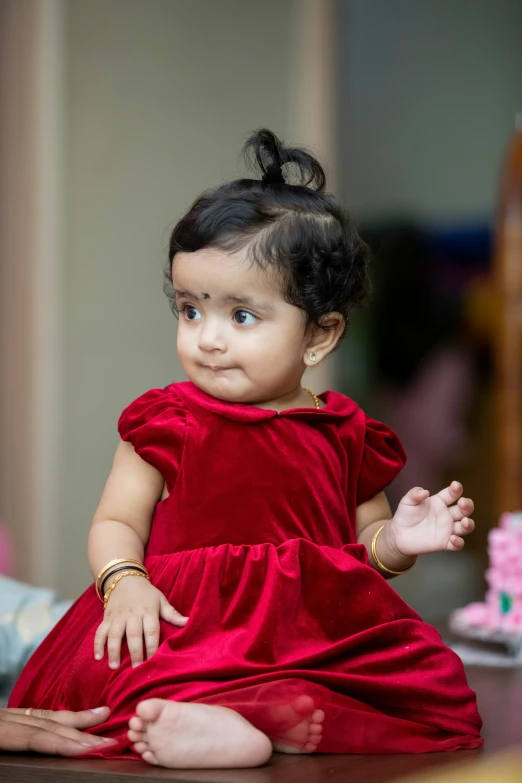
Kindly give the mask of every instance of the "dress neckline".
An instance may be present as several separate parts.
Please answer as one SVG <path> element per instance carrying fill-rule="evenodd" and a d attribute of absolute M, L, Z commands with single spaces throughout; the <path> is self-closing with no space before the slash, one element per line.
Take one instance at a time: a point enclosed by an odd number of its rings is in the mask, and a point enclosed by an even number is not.
<path fill-rule="evenodd" d="M 209 395 L 190 381 L 173 384 L 167 388 L 189 401 L 193 401 L 199 406 L 219 415 L 238 421 L 267 421 L 272 419 L 293 418 L 326 421 L 344 419 L 353 415 L 358 408 L 357 404 L 350 398 L 338 392 L 327 391 L 317 396 L 324 403 L 324 407 L 318 409 L 314 407 L 306 408 L 295 408 L 279 411 L 261 408 L 243 403 L 235 403 L 221 400 Z"/>

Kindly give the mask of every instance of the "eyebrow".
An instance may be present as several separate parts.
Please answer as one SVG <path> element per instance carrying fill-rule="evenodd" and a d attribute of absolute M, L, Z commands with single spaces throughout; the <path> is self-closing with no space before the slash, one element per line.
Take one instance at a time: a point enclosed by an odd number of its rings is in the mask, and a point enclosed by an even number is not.
<path fill-rule="evenodd" d="M 255 309 L 263 310 L 268 311 L 273 311 L 273 307 L 267 303 L 257 300 L 253 299 L 252 297 L 240 295 L 241 296 L 234 296 L 231 295 L 224 297 L 221 301 L 222 304 L 235 304 L 246 305 Z"/>
<path fill-rule="evenodd" d="M 273 311 L 273 307 L 267 303 L 252 298 L 252 297 L 245 295 L 229 295 L 224 297 L 220 301 L 221 304 L 234 304 L 245 305 L 252 308 L 267 311 Z M 176 299 L 191 299 L 198 300 L 204 298 L 192 292 L 187 290 L 184 291 L 176 290 L 174 291 Z"/>

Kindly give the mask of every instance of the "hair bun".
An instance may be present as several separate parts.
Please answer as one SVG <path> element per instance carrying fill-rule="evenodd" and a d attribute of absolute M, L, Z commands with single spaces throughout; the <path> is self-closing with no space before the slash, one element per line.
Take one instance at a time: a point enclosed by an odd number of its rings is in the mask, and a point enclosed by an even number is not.
<path fill-rule="evenodd" d="M 276 163 L 270 163 L 267 167 L 266 171 L 262 178 L 262 182 L 269 185 L 274 184 L 286 184 L 286 181 L 282 171 L 282 167 Z"/>
<path fill-rule="evenodd" d="M 326 177 L 322 166 L 312 155 L 301 148 L 286 147 L 269 129 L 261 129 L 252 133 L 245 145 L 244 152 L 246 160 L 256 168 L 262 175 L 262 183 L 267 184 L 296 184 L 308 187 L 317 191 L 323 191 L 326 184 Z M 283 169 L 284 164 L 292 164 L 291 174 L 296 174 L 296 182 L 289 181 L 292 177 L 283 175 Z"/>

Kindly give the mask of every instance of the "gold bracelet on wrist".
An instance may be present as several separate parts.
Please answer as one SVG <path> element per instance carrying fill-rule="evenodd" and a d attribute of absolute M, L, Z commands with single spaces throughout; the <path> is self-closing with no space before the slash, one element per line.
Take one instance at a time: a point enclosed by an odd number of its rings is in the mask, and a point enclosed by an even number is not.
<path fill-rule="evenodd" d="M 134 564 L 146 570 L 141 562 L 130 558 L 116 558 L 107 563 L 100 571 L 96 578 L 95 583 L 96 593 L 99 599 L 103 601 L 101 590 L 102 581 L 107 577 L 111 568 L 123 564 Z"/>
<path fill-rule="evenodd" d="M 400 571 L 395 571 L 386 567 L 380 560 L 377 554 L 376 547 L 377 540 L 379 535 L 385 526 L 386 525 L 382 525 L 373 536 L 371 544 L 371 552 L 373 559 L 380 570 L 386 573 L 393 575 L 401 575 L 407 572 L 413 568 L 415 564 L 415 562 L 411 565 L 405 569 Z"/>
<path fill-rule="evenodd" d="M 129 566 L 129 564 L 125 564 L 123 565 L 115 566 L 105 573 L 101 579 L 99 583 L 99 591 L 102 597 L 106 591 L 106 586 L 109 581 L 118 573 L 125 570 L 131 570 L 142 571 L 145 575 L 149 575 L 147 569 L 143 566 Z M 103 601 L 103 598 L 100 599 Z"/>
<path fill-rule="evenodd" d="M 121 579 L 127 576 L 139 576 L 144 578 L 150 581 L 149 576 L 141 571 L 135 570 L 128 570 L 120 573 L 115 577 L 104 596 L 103 603 L 105 609 L 110 596 L 112 592 Z"/>

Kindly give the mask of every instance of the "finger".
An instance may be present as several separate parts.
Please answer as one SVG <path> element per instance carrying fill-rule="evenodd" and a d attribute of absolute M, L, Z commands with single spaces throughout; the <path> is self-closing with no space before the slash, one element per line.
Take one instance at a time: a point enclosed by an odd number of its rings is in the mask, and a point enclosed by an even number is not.
<path fill-rule="evenodd" d="M 454 527 L 454 533 L 459 536 L 464 536 L 469 534 L 473 532 L 475 528 L 475 524 L 473 520 L 466 517 L 461 520 L 461 521 L 456 523 Z"/>
<path fill-rule="evenodd" d="M 110 621 L 105 620 L 97 628 L 94 640 L 94 656 L 96 660 L 102 660 L 104 656 L 105 648 L 110 627 Z"/>
<path fill-rule="evenodd" d="M 126 622 L 124 618 L 115 618 L 111 623 L 107 641 L 107 647 L 109 663 L 109 668 L 116 669 L 120 665 L 121 647 L 122 639 L 125 632 Z"/>
<path fill-rule="evenodd" d="M 458 506 L 463 512 L 463 516 L 469 516 L 473 513 L 474 509 L 474 503 L 471 498 L 467 498 L 461 497 L 458 501 Z"/>
<path fill-rule="evenodd" d="M 143 662 L 143 621 L 141 616 L 131 616 L 127 621 L 126 630 L 127 644 L 129 649 L 131 660 L 131 664 L 133 667 L 138 665 Z"/>
<path fill-rule="evenodd" d="M 146 654 L 147 660 L 157 651 L 159 644 L 160 625 L 158 616 L 153 614 L 145 614 L 143 618 L 143 632 L 145 640 Z"/>
<path fill-rule="evenodd" d="M 52 719 L 62 724 L 78 729 L 86 729 L 97 725 L 106 721 L 110 714 L 110 707 L 103 706 L 89 710 L 85 710 L 76 712 L 72 711 L 62 710 L 52 712 Z M 31 714 L 38 715 L 40 711 L 35 709 Z"/>
<path fill-rule="evenodd" d="M 160 604 L 160 617 L 164 620 L 176 626 L 182 627 L 188 622 L 188 617 L 181 615 L 174 607 L 170 605 L 166 599 L 163 599 Z"/>
<path fill-rule="evenodd" d="M 458 551 L 463 548 L 465 543 L 463 538 L 457 535 L 451 535 L 446 548 L 449 551 Z"/>
<path fill-rule="evenodd" d="M 408 505 L 418 505 L 429 497 L 429 490 L 425 489 L 421 487 L 415 487 L 410 489 L 406 495 L 402 498 L 401 503 Z"/>
<path fill-rule="evenodd" d="M 78 732 L 80 740 L 62 736 L 56 733 L 37 727 L 33 727 L 27 741 L 27 750 L 35 752 L 49 754 L 65 756 L 76 756 L 102 744 L 107 747 L 110 744 L 115 744 L 115 740 L 107 740 L 89 735 L 83 735 Z"/>
<path fill-rule="evenodd" d="M 442 499 L 444 503 L 448 506 L 452 505 L 462 495 L 463 489 L 462 485 L 457 481 L 453 481 L 449 486 L 437 493 L 438 497 Z"/>
<path fill-rule="evenodd" d="M 24 752 L 32 750 L 37 752 L 58 755 L 75 755 L 86 752 L 86 747 L 69 739 L 60 737 L 37 726 L 15 726 L 15 722 L 10 717 L 8 722 L 2 718 L 1 723 L 5 724 L 0 733 L 0 750 L 15 752 Z"/>
<path fill-rule="evenodd" d="M 448 511 L 449 511 L 452 517 L 455 522 L 459 522 L 467 515 L 462 510 L 459 505 L 453 505 L 448 507 Z"/>
<path fill-rule="evenodd" d="M 30 714 L 26 713 L 27 708 L 6 708 L 1 711 L 0 717 L 4 720 L 7 715 L 10 723 L 24 723 L 28 725 L 45 726 L 53 725 L 57 723 L 53 718 L 54 714 L 54 711 L 48 710 L 32 710 Z"/>
<path fill-rule="evenodd" d="M 20 735 L 24 734 L 30 737 L 33 730 L 41 730 L 65 739 L 69 739 L 90 747 L 96 746 L 107 740 L 103 738 L 92 735 L 85 734 L 75 728 L 63 724 L 47 716 L 52 716 L 56 714 L 54 711 L 42 710 L 35 711 L 29 715 L 21 712 L 16 712 L 8 709 L 10 725 L 16 723 L 24 727 L 19 729 Z"/>
<path fill-rule="evenodd" d="M 64 737 L 48 731 L 44 729 L 34 727 L 27 739 L 27 750 L 39 753 L 66 756 L 76 756 L 84 753 L 93 746 L 73 739 Z"/>
<path fill-rule="evenodd" d="M 465 498 L 461 497 L 456 504 L 449 507 L 449 510 L 453 517 L 454 521 L 460 521 L 465 517 L 469 517 L 473 513 L 474 509 L 474 505 L 473 501 L 469 498 Z"/>

